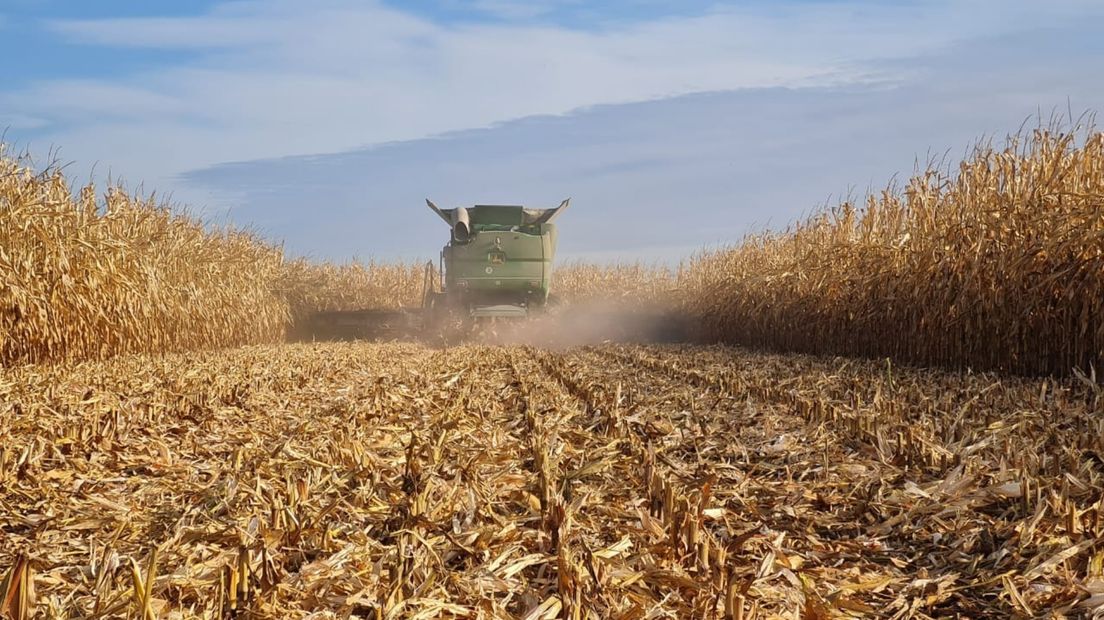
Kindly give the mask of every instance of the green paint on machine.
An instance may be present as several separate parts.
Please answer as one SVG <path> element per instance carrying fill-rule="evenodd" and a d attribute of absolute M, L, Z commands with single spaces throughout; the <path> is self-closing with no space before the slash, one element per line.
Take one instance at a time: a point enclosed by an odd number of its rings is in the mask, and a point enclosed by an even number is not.
<path fill-rule="evenodd" d="M 552 209 L 536 209 L 510 205 L 479 205 L 442 210 L 427 198 L 427 205 L 450 227 L 451 237 L 441 254 L 443 292 L 437 293 L 450 308 L 464 308 L 474 317 L 510 317 L 525 316 L 546 304 L 550 292 L 556 241 L 555 220 L 569 204 L 569 199 Z"/>

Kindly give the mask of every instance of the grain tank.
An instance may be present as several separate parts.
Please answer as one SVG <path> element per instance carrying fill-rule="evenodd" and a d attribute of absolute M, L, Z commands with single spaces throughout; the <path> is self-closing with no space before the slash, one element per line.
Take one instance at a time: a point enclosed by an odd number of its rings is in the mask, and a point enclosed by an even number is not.
<path fill-rule="evenodd" d="M 555 220 L 569 204 L 569 198 L 555 208 L 537 209 L 511 205 L 479 205 L 442 210 L 427 198 L 427 205 L 450 227 L 450 239 L 440 254 L 441 291 L 434 293 L 431 304 L 466 313 L 475 318 L 524 317 L 542 308 L 549 298 L 556 242 Z"/>

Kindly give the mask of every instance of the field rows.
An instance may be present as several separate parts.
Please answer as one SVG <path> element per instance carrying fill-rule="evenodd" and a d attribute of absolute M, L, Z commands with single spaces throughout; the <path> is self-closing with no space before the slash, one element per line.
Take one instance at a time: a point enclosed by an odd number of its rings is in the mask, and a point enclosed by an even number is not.
<path fill-rule="evenodd" d="M 1088 385 L 900 370 L 883 363 L 764 355 L 723 347 L 598 346 L 556 352 L 523 347 L 468 346 L 438 350 L 415 345 L 358 343 L 259 347 L 178 356 L 130 357 L 66 367 L 25 367 L 0 373 L 0 573 L 8 578 L 9 614 L 23 599 L 43 616 L 254 617 L 471 618 L 789 618 L 1089 615 L 1104 602 L 1104 418 L 1100 394 Z"/>

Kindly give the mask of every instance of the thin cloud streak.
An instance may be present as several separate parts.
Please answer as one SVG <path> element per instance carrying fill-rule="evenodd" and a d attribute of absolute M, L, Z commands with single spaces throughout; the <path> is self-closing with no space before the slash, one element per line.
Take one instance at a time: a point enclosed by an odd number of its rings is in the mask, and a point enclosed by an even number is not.
<path fill-rule="evenodd" d="M 747 90 L 688 95 L 661 101 L 596 107 L 566 116 L 533 117 L 483 129 L 341 153 L 228 164 L 188 173 L 183 180 L 217 194 L 234 196 L 234 219 L 251 222 L 273 237 L 286 239 L 291 252 L 336 259 L 373 255 L 433 256 L 442 232 L 421 205 L 426 195 L 446 205 L 503 202 L 550 205 L 570 194 L 574 208 L 562 218 L 564 256 L 673 261 L 704 245 L 733 242 L 749 231 L 783 227 L 827 201 L 883 188 L 894 175 L 906 176 L 930 157 L 957 159 L 976 138 L 1012 131 L 1041 107 L 1044 122 L 1052 112 L 1066 113 L 1067 96 L 1074 111 L 1104 107 L 1104 85 L 1078 78 L 1101 60 L 1090 55 L 1057 64 L 1045 62 L 1072 40 L 1088 41 L 1095 34 L 1084 28 L 1035 46 L 1041 58 L 1031 63 L 1003 50 L 1016 41 L 1002 38 L 978 42 L 919 61 L 887 63 L 882 69 L 907 71 L 918 79 L 892 88 L 855 87 Z M 1008 64 L 992 64 L 997 57 L 1007 58 Z"/>
<path fill-rule="evenodd" d="M 350 149 L 370 144 L 413 139 L 540 114 L 563 114 L 586 106 L 644 101 L 696 92 L 751 88 L 835 85 L 907 80 L 908 75 L 875 71 L 874 61 L 926 54 L 983 32 L 1017 29 L 1027 22 L 1018 3 L 1003 2 L 985 23 L 971 19 L 995 2 L 941 2 L 925 7 L 857 3 L 721 8 L 695 16 L 680 16 L 583 31 L 552 25 L 496 23 L 439 24 L 383 5 L 331 0 L 308 4 L 281 0 L 273 2 L 229 2 L 199 17 L 104 19 L 54 22 L 55 32 L 71 40 L 102 46 L 191 50 L 193 60 L 158 71 L 104 81 L 48 81 L 20 91 L 0 94 L 0 107 L 16 114 L 46 118 L 51 125 L 32 136 L 37 142 L 62 145 L 69 157 L 84 161 L 102 160 L 131 176 L 160 184 L 178 171 L 224 161 Z"/>

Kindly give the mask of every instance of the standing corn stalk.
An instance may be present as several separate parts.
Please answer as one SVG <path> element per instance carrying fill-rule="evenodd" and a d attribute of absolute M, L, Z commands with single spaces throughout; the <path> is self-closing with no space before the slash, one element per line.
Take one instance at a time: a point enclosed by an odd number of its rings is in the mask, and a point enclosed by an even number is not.
<path fill-rule="evenodd" d="M 848 201 L 784 231 L 751 237 L 735 247 L 697 257 L 684 272 L 683 307 L 701 321 L 704 338 L 793 351 L 894 358 L 912 363 L 1045 374 L 1064 374 L 1104 363 L 1104 161 L 1104 134 L 1040 129 L 1026 136 L 1014 136 L 1001 151 L 983 144 L 953 173 L 930 169 L 914 176 L 902 192 L 889 190 L 868 197 L 862 210 Z"/>

